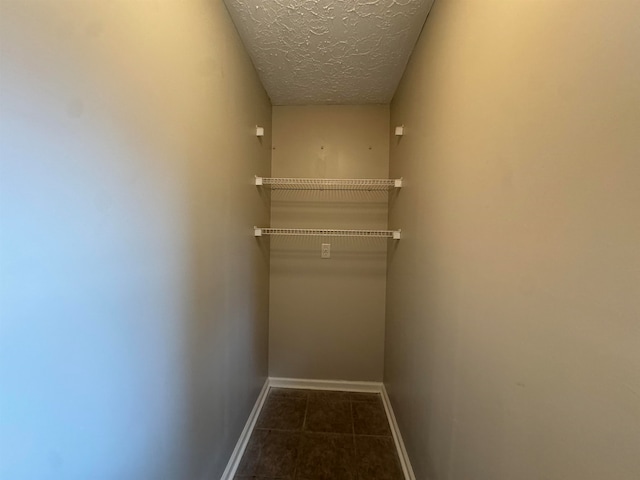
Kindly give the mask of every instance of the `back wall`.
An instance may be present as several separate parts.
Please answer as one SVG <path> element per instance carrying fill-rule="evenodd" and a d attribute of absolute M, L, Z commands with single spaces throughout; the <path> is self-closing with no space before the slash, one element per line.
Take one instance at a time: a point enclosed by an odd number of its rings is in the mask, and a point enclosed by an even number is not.
<path fill-rule="evenodd" d="M 387 240 L 362 238 L 272 237 L 270 241 L 271 257 L 270 324 L 270 376 L 281 377 L 380 381 L 382 377 Z M 386 178 L 388 174 L 388 147 L 389 107 L 375 106 L 345 106 L 273 107 L 272 175 L 279 177 L 366 178 Z M 356 229 L 360 228 L 387 229 L 387 192 L 357 191 L 274 191 L 271 195 L 272 227 L 285 227 Z M 331 259 L 320 259 L 321 243 L 331 243 Z"/>

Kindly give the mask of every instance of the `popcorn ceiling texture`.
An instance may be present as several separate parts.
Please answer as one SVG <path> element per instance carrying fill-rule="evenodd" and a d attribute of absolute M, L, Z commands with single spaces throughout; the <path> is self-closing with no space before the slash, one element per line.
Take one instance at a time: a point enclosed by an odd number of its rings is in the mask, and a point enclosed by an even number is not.
<path fill-rule="evenodd" d="M 319 104 L 385 104 L 391 101 L 433 1 L 425 0 L 225 0 L 228 9 L 274 105 Z"/>

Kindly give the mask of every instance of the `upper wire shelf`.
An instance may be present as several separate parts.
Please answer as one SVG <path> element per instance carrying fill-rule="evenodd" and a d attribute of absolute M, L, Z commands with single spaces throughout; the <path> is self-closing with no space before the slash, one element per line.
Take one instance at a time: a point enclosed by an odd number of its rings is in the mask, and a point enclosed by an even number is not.
<path fill-rule="evenodd" d="M 316 178 L 289 178 L 261 177 L 255 176 L 255 185 L 262 186 L 269 186 L 273 189 L 306 190 L 386 190 L 396 188 L 401 188 L 403 182 L 402 178 L 398 179 L 338 179 Z"/>
<path fill-rule="evenodd" d="M 294 236 L 319 236 L 342 237 L 359 237 L 382 238 L 391 238 L 397 240 L 401 239 L 401 230 L 351 230 L 329 229 L 314 229 L 292 228 L 268 228 L 254 227 L 254 235 L 257 237 L 267 235 Z"/>

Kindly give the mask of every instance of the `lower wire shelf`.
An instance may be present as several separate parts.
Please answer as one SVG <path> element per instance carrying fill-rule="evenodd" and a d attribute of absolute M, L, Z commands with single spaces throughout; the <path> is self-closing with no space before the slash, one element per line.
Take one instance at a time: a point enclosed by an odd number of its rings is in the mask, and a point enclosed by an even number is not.
<path fill-rule="evenodd" d="M 329 229 L 311 229 L 289 228 L 270 228 L 254 227 L 254 235 L 257 237 L 268 235 L 285 236 L 311 236 L 334 237 L 358 237 L 381 238 L 389 238 L 397 240 L 401 239 L 401 230 L 351 230 Z"/>

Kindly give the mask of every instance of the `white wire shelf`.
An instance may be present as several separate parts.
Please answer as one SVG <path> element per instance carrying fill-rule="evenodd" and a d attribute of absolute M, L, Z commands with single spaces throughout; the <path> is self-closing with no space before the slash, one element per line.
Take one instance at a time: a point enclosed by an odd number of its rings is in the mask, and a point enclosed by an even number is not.
<path fill-rule="evenodd" d="M 328 229 L 311 229 L 289 228 L 270 228 L 254 227 L 254 233 L 256 237 L 268 235 L 285 236 L 312 236 L 335 237 L 358 237 L 381 238 L 391 238 L 397 240 L 401 239 L 401 230 L 350 230 Z"/>
<path fill-rule="evenodd" d="M 402 178 L 398 179 L 338 179 L 316 178 L 289 178 L 261 177 L 255 176 L 255 185 L 262 186 L 268 186 L 274 189 L 307 190 L 386 190 L 396 188 L 401 188 L 403 182 Z"/>

